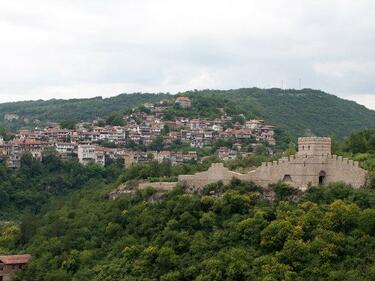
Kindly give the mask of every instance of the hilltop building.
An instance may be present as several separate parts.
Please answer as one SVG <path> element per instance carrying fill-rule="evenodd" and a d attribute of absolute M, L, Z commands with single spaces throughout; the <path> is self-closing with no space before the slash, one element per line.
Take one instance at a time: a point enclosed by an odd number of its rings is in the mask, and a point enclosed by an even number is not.
<path fill-rule="evenodd" d="M 4 116 L 4 120 L 6 121 L 10 121 L 10 122 L 14 120 L 18 120 L 19 119 L 19 115 L 13 112 L 9 113 L 6 113 Z"/>
<path fill-rule="evenodd" d="M 191 101 L 189 97 L 183 96 L 179 96 L 178 98 L 177 96 L 175 103 L 180 105 L 183 108 L 187 108 L 191 107 Z"/>

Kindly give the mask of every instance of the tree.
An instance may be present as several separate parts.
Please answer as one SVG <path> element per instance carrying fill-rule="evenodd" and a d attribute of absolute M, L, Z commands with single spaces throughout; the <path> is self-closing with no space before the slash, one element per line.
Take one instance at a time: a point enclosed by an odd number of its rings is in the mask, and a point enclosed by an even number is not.
<path fill-rule="evenodd" d="M 108 125 L 119 126 L 123 126 L 124 124 L 123 115 L 117 112 L 112 112 L 108 117 L 106 120 L 106 122 Z"/>
<path fill-rule="evenodd" d="M 157 136 L 152 142 L 149 146 L 150 149 L 153 150 L 159 151 L 163 149 L 164 147 L 163 141 L 164 141 L 162 136 Z"/>
<path fill-rule="evenodd" d="M 72 130 L 75 129 L 76 125 L 76 122 L 72 120 L 68 119 L 63 120 L 60 124 L 60 127 L 64 129 L 68 129 Z"/>

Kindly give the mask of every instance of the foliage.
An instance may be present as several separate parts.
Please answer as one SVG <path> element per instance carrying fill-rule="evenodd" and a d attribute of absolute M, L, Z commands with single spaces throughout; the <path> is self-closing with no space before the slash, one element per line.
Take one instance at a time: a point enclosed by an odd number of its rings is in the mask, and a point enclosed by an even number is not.
<path fill-rule="evenodd" d="M 229 186 L 217 186 L 222 192 L 222 196 L 188 195 L 179 190 L 169 193 L 163 200 L 156 203 L 149 201 L 150 193 L 139 193 L 134 196 L 125 196 L 114 201 L 102 199 L 105 186 L 99 184 L 88 186 L 65 197 L 52 200 L 44 211 L 30 219 L 23 218 L 20 232 L 16 230 L 9 240 L 16 242 L 15 250 L 34 253 L 30 264 L 15 280 L 229 280 L 372 280 L 374 276 L 373 264 L 375 259 L 372 249 L 375 244 L 375 207 L 374 192 L 370 190 L 355 190 L 339 184 L 328 188 L 312 187 L 300 203 L 294 203 L 281 199 L 273 203 L 261 200 L 257 195 L 255 186 L 234 180 Z M 19 235 L 28 237 L 22 241 L 18 240 Z M 337 189 L 348 192 L 336 194 Z M 316 193 L 327 199 L 320 200 Z"/>
<path fill-rule="evenodd" d="M 113 112 L 107 117 L 106 122 L 108 125 L 119 126 L 123 126 L 124 124 L 123 115 L 117 112 Z"/>
<path fill-rule="evenodd" d="M 304 135 L 331 136 L 344 137 L 350 134 L 354 130 L 364 128 L 374 128 L 375 120 L 375 112 L 353 102 L 344 100 L 332 95 L 316 90 L 309 89 L 295 90 L 290 89 L 286 90 L 274 88 L 273 89 L 245 88 L 244 89 L 230 90 L 225 91 L 213 90 L 192 91 L 181 94 L 192 98 L 192 108 L 188 109 L 182 109 L 176 107 L 169 111 L 170 119 L 177 115 L 213 118 L 219 117 L 224 111 L 229 115 L 235 115 L 244 114 L 246 118 L 261 118 L 283 130 L 285 136 L 290 134 L 294 137 Z"/>
<path fill-rule="evenodd" d="M 355 154 L 356 153 L 365 153 L 369 152 L 371 153 L 375 153 L 375 130 L 361 130 L 363 131 L 356 132 L 351 134 L 346 140 L 344 144 L 344 150 Z"/>
<path fill-rule="evenodd" d="M 12 222 L 1 222 L 0 227 L 0 251 L 7 254 L 16 253 L 30 253 L 34 256 L 29 265 L 16 276 L 14 280 L 74 280 L 130 280 L 134 281 L 169 280 L 187 281 L 224 280 L 230 281 L 251 280 L 375 280 L 375 193 L 374 189 L 355 189 L 340 182 L 326 186 L 310 187 L 303 196 L 282 182 L 271 186 L 275 194 L 275 200 L 267 202 L 261 188 L 252 183 L 233 179 L 227 186 L 220 182 L 205 186 L 201 195 L 187 194 L 181 186 L 161 196 L 154 190 L 145 190 L 113 200 L 108 200 L 108 193 L 121 182 L 141 179 L 174 178 L 178 175 L 206 170 L 213 160 L 173 166 L 169 162 L 140 164 L 121 171 L 117 166 L 103 167 L 93 165 L 84 167 L 73 161 L 62 162 L 53 151 L 47 151 L 42 163 L 36 162 L 27 154 L 22 157 L 22 168 L 14 173 L 0 165 L 0 210 L 4 219 L 17 218 Z M 351 140 L 371 139 L 366 132 L 358 132 L 336 147 L 344 147 L 346 151 L 338 151 L 361 161 L 361 165 L 368 167 L 370 173 L 374 171 L 373 161 L 374 155 L 370 144 L 358 151 Z M 229 168 L 256 166 L 270 158 L 265 154 L 226 162 Z"/>
<path fill-rule="evenodd" d="M 307 89 L 297 90 L 246 88 L 226 91 L 212 90 L 190 91 L 179 94 L 192 98 L 192 107 L 184 109 L 176 105 L 168 106 L 163 118 L 167 120 L 172 120 L 178 116 L 213 119 L 219 117 L 225 113 L 235 117 L 234 121 L 243 122 L 242 115 L 248 118 L 260 118 L 265 119 L 267 123 L 277 126 L 278 130 L 277 134 L 282 136 L 282 144 L 288 143 L 285 140 L 299 136 L 312 134 L 320 136 L 332 135 L 341 138 L 347 136 L 354 130 L 365 128 L 375 128 L 375 112 L 353 102 L 341 99 L 335 96 L 317 90 Z M 43 123 L 48 121 L 57 122 L 67 119 L 77 122 L 82 121 L 90 121 L 97 117 L 109 116 L 112 124 L 122 124 L 119 116 L 110 116 L 115 112 L 120 115 L 132 108 L 139 106 L 141 111 L 150 111 L 141 104 L 148 102 L 157 102 L 164 99 L 174 99 L 171 94 L 145 94 L 136 93 L 134 94 L 122 94 L 115 97 L 107 98 L 98 97 L 89 99 L 34 101 L 17 102 L 0 104 L 0 115 L 10 112 L 14 112 L 33 121 L 37 119 Z M 13 122 L 1 122 L 12 130 L 28 124 Z"/>
<path fill-rule="evenodd" d="M 0 136 L 6 141 L 7 141 L 11 140 L 14 136 L 9 130 L 9 129 L 2 127 L 0 127 Z"/>
<path fill-rule="evenodd" d="M 68 119 L 63 120 L 60 124 L 60 127 L 64 129 L 64 128 L 67 129 L 75 129 L 76 123 L 75 121 Z"/>
<path fill-rule="evenodd" d="M 39 120 L 42 124 L 48 122 L 60 122 L 67 119 L 77 122 L 84 121 L 91 121 L 98 117 L 103 117 L 112 113 L 113 112 L 122 112 L 133 107 L 135 107 L 145 102 L 157 102 L 166 98 L 170 98 L 170 94 L 161 94 L 136 93 L 132 94 L 123 94 L 109 98 L 98 97 L 86 99 L 72 99 L 66 100 L 58 99 L 31 101 L 13 102 L 0 104 L 0 117 L 9 112 L 15 112 L 20 116 L 28 118 L 32 122 Z M 14 130 L 22 126 L 26 126 L 31 124 L 26 124 L 21 122 L 2 122 L 4 126 L 6 126 Z"/>
<path fill-rule="evenodd" d="M 21 159 L 21 170 L 13 172 L 5 167 L 4 163 L 0 165 L 0 202 L 0 218 L 7 219 L 17 218 L 25 212 L 32 213 L 37 213 L 48 200 L 48 198 L 64 194 L 76 189 L 80 188 L 86 184 L 94 181 L 103 182 L 110 182 L 113 177 L 117 177 L 121 169 L 117 168 L 116 165 L 111 166 L 106 169 L 96 165 L 89 165 L 85 167 L 81 165 L 76 161 L 62 161 L 53 150 L 47 150 L 44 155 L 42 162 L 33 159 L 30 154 L 24 154 Z"/>

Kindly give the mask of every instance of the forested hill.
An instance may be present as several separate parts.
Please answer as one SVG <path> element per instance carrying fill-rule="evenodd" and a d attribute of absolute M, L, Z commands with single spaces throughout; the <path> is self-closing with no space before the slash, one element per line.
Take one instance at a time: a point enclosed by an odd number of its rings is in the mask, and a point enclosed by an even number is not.
<path fill-rule="evenodd" d="M 97 97 L 85 99 L 70 99 L 66 100 L 62 99 L 40 100 L 34 101 L 28 101 L 5 103 L 0 104 L 0 117 L 3 117 L 7 113 L 16 113 L 22 118 L 26 117 L 32 120 L 37 119 L 41 121 L 58 122 L 65 119 L 70 119 L 76 121 L 89 121 L 97 117 L 102 117 L 109 113 L 116 111 L 122 111 L 142 104 L 146 102 L 157 102 L 163 99 L 172 97 L 168 94 L 132 93 L 134 94 L 121 94 L 114 97 L 107 98 Z"/>
<path fill-rule="evenodd" d="M 375 128 L 375 111 L 369 109 L 354 102 L 342 99 L 321 91 L 308 89 L 294 90 L 248 88 L 233 90 L 213 90 L 191 91 L 178 94 L 192 97 L 193 107 L 187 110 L 182 110 L 172 106 L 168 111 L 167 117 L 172 118 L 177 115 L 213 118 L 220 116 L 224 112 L 233 115 L 243 113 L 247 118 L 264 118 L 267 122 L 290 132 L 295 136 L 312 134 L 317 135 L 334 135 L 338 137 L 347 136 L 350 132 L 363 128 Z M 66 100 L 30 101 L 0 104 L 0 119 L 8 112 L 14 112 L 21 116 L 34 120 L 59 122 L 66 119 L 71 119 L 75 121 L 88 121 L 98 117 L 104 117 L 111 112 L 116 111 L 122 112 L 128 109 L 142 104 L 146 102 L 155 102 L 165 99 L 174 99 L 171 94 L 136 94 L 123 94 L 109 98 L 74 99 Z M 9 123 L 5 126 L 16 128 L 16 123 Z M 21 126 L 25 124 L 17 124 Z"/>
<path fill-rule="evenodd" d="M 7 169 L 4 163 L 0 163 L 0 255 L 30 253 L 33 259 L 11 280 L 16 281 L 154 281 L 245 281 L 286 280 L 375 281 L 375 130 L 364 130 L 349 136 L 335 148 L 338 155 L 347 156 L 359 161 L 361 166 L 367 169 L 372 179 L 368 188 L 355 189 L 342 183 L 334 183 L 327 186 L 310 186 L 304 194 L 281 182 L 264 189 L 252 183 L 233 180 L 227 185 L 220 182 L 210 184 L 195 194 L 186 192 L 182 186 L 165 193 L 150 189 L 136 192 L 132 190 L 114 200 L 109 199 L 108 194 L 121 183 L 172 177 L 182 174 L 206 170 L 210 165 L 209 159 L 201 163 L 184 163 L 176 165 L 167 162 L 159 163 L 155 162 L 134 165 L 127 169 L 115 162 L 105 167 L 92 164 L 84 166 L 73 160 L 63 161 L 54 151 L 46 151 L 41 162 L 28 155 L 22 156 L 22 167 L 18 171 Z M 234 169 L 238 167 L 249 167 L 262 160 L 267 155 L 255 155 L 226 162 Z M 268 192 L 271 188 L 275 192 L 274 201 L 269 201 Z"/>
<path fill-rule="evenodd" d="M 343 137 L 348 135 L 353 131 L 363 128 L 375 128 L 375 111 L 367 108 L 352 101 L 345 100 L 318 90 L 307 89 L 297 90 L 267 89 L 251 88 L 222 91 L 215 91 L 209 90 L 184 93 L 192 98 L 194 106 L 194 98 L 204 100 L 200 106 L 204 112 L 208 112 L 207 108 L 217 107 L 218 108 L 223 107 L 226 112 L 239 113 L 243 113 L 249 117 L 257 117 L 264 118 L 267 122 L 289 131 L 295 136 L 302 135 L 332 136 Z"/>

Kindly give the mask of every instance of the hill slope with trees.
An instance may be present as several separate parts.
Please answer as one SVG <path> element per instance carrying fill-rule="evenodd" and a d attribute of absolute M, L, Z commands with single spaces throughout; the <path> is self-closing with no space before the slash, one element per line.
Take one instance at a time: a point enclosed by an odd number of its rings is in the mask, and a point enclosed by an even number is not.
<path fill-rule="evenodd" d="M 184 109 L 171 105 L 165 116 L 168 120 L 178 115 L 196 118 L 201 117 L 212 118 L 219 117 L 224 112 L 230 115 L 244 114 L 247 118 L 261 118 L 283 130 L 288 131 L 294 136 L 305 135 L 332 136 L 343 137 L 348 135 L 354 130 L 365 128 L 375 128 L 375 111 L 369 109 L 354 102 L 339 98 L 321 91 L 308 89 L 294 90 L 248 88 L 244 89 L 228 90 L 223 91 L 215 90 L 190 91 L 178 94 L 192 97 L 192 108 Z M 124 112 L 130 108 L 139 106 L 146 102 L 157 102 L 164 99 L 174 99 L 175 96 L 168 94 L 123 94 L 109 98 L 102 98 L 62 100 L 30 101 L 0 104 L 0 118 L 9 112 L 14 112 L 31 120 L 37 119 L 43 122 L 49 121 L 54 122 L 60 122 L 64 120 L 81 121 L 90 121 L 97 117 L 104 117 L 113 112 Z M 17 127 L 15 122 L 7 122 L 1 121 L 2 125 L 13 128 Z M 17 124 L 21 126 L 26 124 Z"/>
<path fill-rule="evenodd" d="M 52 281 L 118 280 L 137 281 L 160 280 L 164 281 L 253 280 L 362 280 L 369 281 L 375 279 L 375 205 L 374 180 L 369 188 L 356 190 L 341 183 L 309 188 L 302 198 L 301 193 L 282 183 L 271 186 L 275 192 L 275 201 L 267 201 L 263 195 L 263 190 L 252 183 L 233 180 L 227 187 L 220 183 L 208 185 L 201 194 L 186 194 L 182 187 L 163 195 L 158 195 L 151 189 L 109 201 L 108 195 L 120 182 L 157 177 L 169 177 L 183 173 L 193 173 L 208 167 L 209 163 L 171 166 L 167 163 L 140 164 L 125 170 L 114 164 L 108 167 L 92 165 L 84 167 L 73 161 L 63 161 L 50 152 L 41 163 L 27 156 L 23 160 L 23 167 L 18 171 L 10 171 L 1 165 L 0 174 L 1 179 L 0 190 L 2 220 L 0 224 L 0 254 L 30 253 L 33 257 L 30 263 L 13 280 Z M 335 144 L 337 153 L 356 158 L 375 177 L 375 131 L 365 130 L 351 135 L 344 142 Z M 238 160 L 229 163 L 233 168 L 245 164 L 251 158 Z"/>
<path fill-rule="evenodd" d="M 198 111 L 194 114 L 206 116 L 213 115 L 218 115 L 222 108 L 226 112 L 233 115 L 242 113 L 249 118 L 262 118 L 281 129 L 288 131 L 294 136 L 308 135 L 327 136 L 336 136 L 341 138 L 350 134 L 352 131 L 364 128 L 375 128 L 375 111 L 367 108 L 352 101 L 345 100 L 321 91 L 308 89 L 298 90 L 266 89 L 251 88 L 247 89 L 242 89 L 222 91 L 208 90 L 183 93 L 192 98 L 193 104 L 193 110 Z"/>

